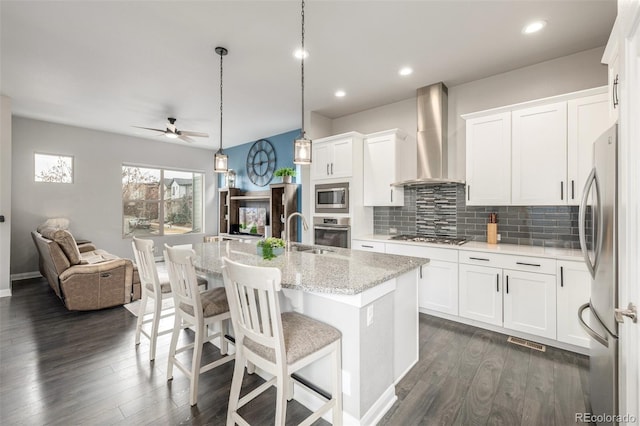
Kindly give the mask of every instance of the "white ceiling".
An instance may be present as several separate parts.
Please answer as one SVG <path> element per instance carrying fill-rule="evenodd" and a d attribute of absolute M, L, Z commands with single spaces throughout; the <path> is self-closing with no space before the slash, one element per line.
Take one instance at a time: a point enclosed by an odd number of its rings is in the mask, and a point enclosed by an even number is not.
<path fill-rule="evenodd" d="M 209 133 L 210 138 L 200 138 L 194 146 L 215 149 L 219 142 L 219 56 L 214 53 L 214 46 L 225 46 L 230 52 L 224 59 L 224 147 L 240 144 L 300 127 L 300 62 L 291 55 L 300 42 L 300 2 L 288 1 L 1 1 L 0 6 L 1 32 L 1 93 L 12 98 L 14 115 L 166 141 L 170 140 L 131 126 L 163 128 L 168 116 L 177 117 L 177 128 Z M 502 0 L 390 1 L 337 1 L 307 0 L 305 8 L 306 32 L 305 43 L 310 55 L 305 62 L 305 107 L 331 119 L 414 96 L 415 89 L 439 81 L 452 86 L 606 44 L 616 13 L 616 1 L 563 0 L 543 1 Z M 521 34 L 522 26 L 534 19 L 545 19 L 549 25 L 540 33 L 528 36 Z M 398 68 L 408 65 L 416 71 L 409 77 L 398 77 Z M 333 95 L 338 88 L 348 92 L 341 100 Z"/>

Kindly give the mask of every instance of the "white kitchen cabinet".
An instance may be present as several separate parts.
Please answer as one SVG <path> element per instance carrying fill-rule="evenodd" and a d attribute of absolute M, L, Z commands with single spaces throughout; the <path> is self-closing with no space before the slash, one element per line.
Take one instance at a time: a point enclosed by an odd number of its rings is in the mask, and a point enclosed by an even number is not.
<path fill-rule="evenodd" d="M 466 120 L 466 187 L 467 205 L 509 205 L 511 200 L 511 111 Z"/>
<path fill-rule="evenodd" d="M 498 326 L 503 326 L 502 269 L 493 267 L 482 266 L 463 264 L 459 264 L 459 315 L 462 317 Z"/>
<path fill-rule="evenodd" d="M 619 19 L 616 20 L 603 55 L 602 62 L 608 65 L 608 94 L 607 98 L 608 110 L 608 123 L 610 127 L 619 121 L 619 105 L 620 101 L 619 97 L 621 80 L 619 65 L 619 31 Z"/>
<path fill-rule="evenodd" d="M 504 270 L 504 277 L 505 285 L 503 290 L 504 296 L 503 308 L 504 312 L 504 327 L 515 330 L 556 340 L 556 276 L 522 271 Z"/>
<path fill-rule="evenodd" d="M 347 178 L 353 175 L 353 136 L 338 135 L 331 137 L 319 139 L 313 142 L 312 149 L 312 179 L 319 180 L 337 178 Z"/>
<path fill-rule="evenodd" d="M 577 312 L 579 307 L 590 300 L 590 295 L 591 277 L 584 263 L 571 261 L 557 261 L 557 340 L 586 348 L 590 347 L 590 338 L 580 325 Z M 589 309 L 584 314 L 585 319 L 589 324 Z"/>
<path fill-rule="evenodd" d="M 568 101 L 567 116 L 567 162 L 567 204 L 572 205 L 579 205 L 586 180 L 592 168 L 593 162 L 593 143 L 609 126 L 609 98 L 607 92 Z"/>
<path fill-rule="evenodd" d="M 421 266 L 418 283 L 418 304 L 419 308 L 458 316 L 458 269 L 457 260 L 458 254 L 457 250 L 404 244 L 386 243 L 386 253 L 426 258 L 430 259 L 429 264 Z"/>
<path fill-rule="evenodd" d="M 364 206 L 404 206 L 404 187 L 390 185 L 409 177 L 403 172 L 408 168 L 408 164 L 412 159 L 406 133 L 398 129 L 391 130 L 367 135 L 364 142 L 364 180 L 363 184 L 364 194 Z"/>
<path fill-rule="evenodd" d="M 385 242 L 364 240 L 352 239 L 351 244 L 351 249 L 354 250 L 368 251 L 372 252 L 385 253 Z"/>
<path fill-rule="evenodd" d="M 566 204 L 567 190 L 566 182 L 567 172 L 567 102 L 563 101 L 529 108 L 520 109 L 512 111 L 512 160 L 511 164 L 512 182 L 512 188 L 511 201 L 513 205 L 551 205 Z"/>
<path fill-rule="evenodd" d="M 460 263 L 459 270 L 460 316 L 522 332 L 552 339 L 556 339 L 556 290 L 555 259 L 541 258 L 461 250 L 459 256 Z"/>

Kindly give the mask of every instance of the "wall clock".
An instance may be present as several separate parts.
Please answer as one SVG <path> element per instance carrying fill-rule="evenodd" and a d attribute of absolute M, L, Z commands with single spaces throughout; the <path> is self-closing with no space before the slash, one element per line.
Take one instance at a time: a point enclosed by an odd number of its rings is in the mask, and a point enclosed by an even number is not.
<path fill-rule="evenodd" d="M 266 186 L 272 179 L 276 164 L 276 155 L 275 150 L 271 143 L 265 139 L 260 139 L 253 144 L 248 153 L 246 165 L 247 174 L 251 182 L 258 186 Z"/>

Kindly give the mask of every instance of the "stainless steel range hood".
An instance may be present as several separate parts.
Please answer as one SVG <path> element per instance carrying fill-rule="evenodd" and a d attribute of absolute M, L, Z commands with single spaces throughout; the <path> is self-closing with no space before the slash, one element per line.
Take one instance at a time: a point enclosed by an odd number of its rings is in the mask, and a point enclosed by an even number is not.
<path fill-rule="evenodd" d="M 447 138 L 448 110 L 448 88 L 442 82 L 417 89 L 417 178 L 395 183 L 391 186 L 403 186 L 420 185 L 432 183 L 463 183 L 463 181 L 448 178 L 448 142 Z"/>

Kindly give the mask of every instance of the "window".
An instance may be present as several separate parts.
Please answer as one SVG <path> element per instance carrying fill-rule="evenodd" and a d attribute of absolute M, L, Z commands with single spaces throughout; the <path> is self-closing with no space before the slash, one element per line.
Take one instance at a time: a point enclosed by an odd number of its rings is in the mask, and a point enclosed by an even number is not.
<path fill-rule="evenodd" d="M 69 156 L 50 154 L 34 153 L 34 171 L 35 169 L 34 178 L 35 182 L 64 183 L 73 183 L 73 157 Z"/>
<path fill-rule="evenodd" d="M 123 237 L 136 236 L 156 236 L 172 234 L 198 233 L 203 231 L 203 194 L 204 189 L 202 173 L 140 167 L 122 165 Z"/>

